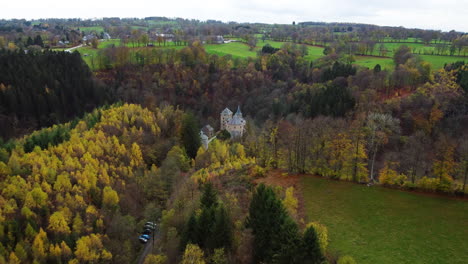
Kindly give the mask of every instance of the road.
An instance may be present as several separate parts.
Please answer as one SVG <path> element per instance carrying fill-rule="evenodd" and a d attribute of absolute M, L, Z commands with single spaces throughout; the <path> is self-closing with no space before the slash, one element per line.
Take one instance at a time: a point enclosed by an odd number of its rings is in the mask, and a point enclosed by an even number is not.
<path fill-rule="evenodd" d="M 69 52 L 70 53 L 75 49 L 79 48 L 83 46 L 83 44 L 81 44 L 79 45 L 65 50 L 65 52 Z"/>
<path fill-rule="evenodd" d="M 145 247 L 143 251 L 139 257 L 137 263 L 139 264 L 143 264 L 146 257 L 151 251 L 153 247 L 153 239 L 155 240 L 154 243 L 154 247 L 158 248 L 157 247 L 157 243 L 159 240 L 157 239 L 159 234 L 157 230 L 155 230 L 154 237 L 154 239 L 152 235 L 151 238 L 145 245 Z"/>

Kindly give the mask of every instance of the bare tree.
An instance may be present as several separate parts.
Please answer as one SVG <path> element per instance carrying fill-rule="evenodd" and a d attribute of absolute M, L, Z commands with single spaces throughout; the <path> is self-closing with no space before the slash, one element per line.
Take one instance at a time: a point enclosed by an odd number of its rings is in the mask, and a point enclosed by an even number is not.
<path fill-rule="evenodd" d="M 374 181 L 374 177 L 375 159 L 380 147 L 388 143 L 389 135 L 400 133 L 400 123 L 399 119 L 393 118 L 390 114 L 374 113 L 370 113 L 367 118 L 368 140 L 368 145 L 370 169 L 370 181 Z"/>

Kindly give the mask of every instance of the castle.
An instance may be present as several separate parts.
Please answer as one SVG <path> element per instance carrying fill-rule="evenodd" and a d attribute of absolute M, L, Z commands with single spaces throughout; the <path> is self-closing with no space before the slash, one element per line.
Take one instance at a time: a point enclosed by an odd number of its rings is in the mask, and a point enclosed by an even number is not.
<path fill-rule="evenodd" d="M 239 105 L 237 111 L 233 116 L 233 112 L 226 108 L 221 112 L 220 117 L 221 127 L 220 125 L 220 130 L 227 130 L 230 134 L 233 139 L 242 137 L 245 130 L 246 121 L 243 117 Z M 214 130 L 210 125 L 207 125 L 200 130 L 200 135 L 201 143 L 204 149 L 208 149 L 209 143 L 215 139 Z"/>
<path fill-rule="evenodd" d="M 239 105 L 236 112 L 233 116 L 233 112 L 226 108 L 221 112 L 220 119 L 221 126 L 220 127 L 221 130 L 227 130 L 230 134 L 232 138 L 238 138 L 242 137 L 245 130 L 246 121 L 245 120 L 242 115 L 242 113 Z"/>

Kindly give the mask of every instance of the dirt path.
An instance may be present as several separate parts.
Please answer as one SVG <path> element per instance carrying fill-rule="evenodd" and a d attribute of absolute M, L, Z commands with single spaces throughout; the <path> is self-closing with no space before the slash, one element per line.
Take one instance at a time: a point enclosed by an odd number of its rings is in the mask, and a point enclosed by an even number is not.
<path fill-rule="evenodd" d="M 69 52 L 70 53 L 75 49 L 82 47 L 83 47 L 83 44 L 81 44 L 79 45 L 65 50 L 65 52 Z"/>
<path fill-rule="evenodd" d="M 137 263 L 139 264 L 143 264 L 145 259 L 148 254 L 150 254 L 154 246 L 155 249 L 156 248 L 158 247 L 159 238 L 158 240 L 159 234 L 160 233 L 156 230 L 154 235 L 154 239 L 152 236 L 151 238 L 145 245 L 145 247 L 143 251 L 139 257 Z"/>

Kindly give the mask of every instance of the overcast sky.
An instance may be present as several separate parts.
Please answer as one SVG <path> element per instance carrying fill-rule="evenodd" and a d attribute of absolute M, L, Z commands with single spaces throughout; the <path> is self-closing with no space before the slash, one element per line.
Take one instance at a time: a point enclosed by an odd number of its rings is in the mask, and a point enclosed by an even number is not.
<path fill-rule="evenodd" d="M 224 21 L 249 22 L 282 23 L 290 24 L 294 21 L 353 22 L 392 26 L 401 26 L 412 28 L 434 29 L 448 31 L 452 29 L 468 32 L 468 0 L 314 0 L 209 0 L 205 1 L 197 0 L 91 0 L 67 1 L 63 0 L 24 0 L 20 1 L 4 1 L 0 5 L 0 18 L 61 18 L 97 18 L 114 16 L 123 17 L 136 17 L 157 16 L 191 18 L 202 20 L 212 19 Z"/>

